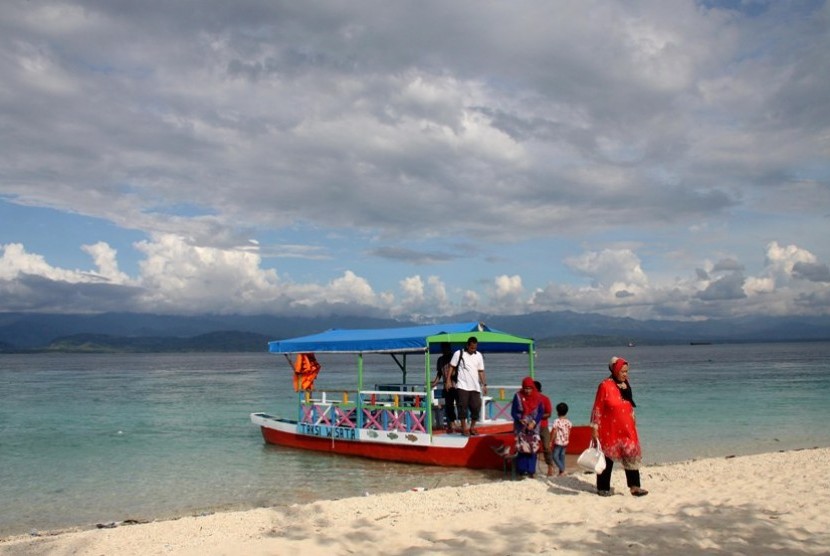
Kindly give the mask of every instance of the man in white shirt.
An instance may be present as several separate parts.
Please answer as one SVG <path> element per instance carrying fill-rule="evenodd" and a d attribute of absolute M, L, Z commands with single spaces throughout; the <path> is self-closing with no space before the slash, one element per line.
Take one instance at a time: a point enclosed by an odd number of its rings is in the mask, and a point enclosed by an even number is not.
<path fill-rule="evenodd" d="M 457 372 L 457 395 L 458 417 L 461 422 L 463 434 L 468 436 L 477 434 L 476 424 L 480 417 L 482 401 L 482 393 L 486 395 L 487 387 L 483 355 L 477 351 L 478 341 L 476 337 L 470 337 L 467 341 L 465 348 L 454 353 L 450 363 L 453 372 Z M 468 409 L 470 416 L 470 424 L 468 429 L 467 423 Z"/>

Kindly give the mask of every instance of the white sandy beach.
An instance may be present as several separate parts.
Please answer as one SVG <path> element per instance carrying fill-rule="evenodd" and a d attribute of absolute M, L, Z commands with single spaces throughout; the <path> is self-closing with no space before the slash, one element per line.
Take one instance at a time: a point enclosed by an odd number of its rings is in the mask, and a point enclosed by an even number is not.
<path fill-rule="evenodd" d="M 384 554 L 388 556 L 431 554 L 675 554 L 830 554 L 830 448 L 815 449 L 696 461 L 643 468 L 643 485 L 651 493 L 642 499 L 629 496 L 622 471 L 615 468 L 613 482 L 616 495 L 605 498 L 595 495 L 594 476 L 577 473 L 561 478 L 506 481 L 463 487 L 375 495 L 295 506 L 223 513 L 159 522 L 0 539 L 0 555 L 174 555 Z"/>

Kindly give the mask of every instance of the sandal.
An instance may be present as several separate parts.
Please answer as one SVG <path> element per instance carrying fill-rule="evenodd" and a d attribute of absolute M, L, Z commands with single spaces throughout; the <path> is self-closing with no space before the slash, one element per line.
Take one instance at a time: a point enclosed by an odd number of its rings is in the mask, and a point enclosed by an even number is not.
<path fill-rule="evenodd" d="M 480 433 L 476 430 L 478 429 L 471 428 L 469 432 L 469 435 L 472 436 L 476 436 Z"/>

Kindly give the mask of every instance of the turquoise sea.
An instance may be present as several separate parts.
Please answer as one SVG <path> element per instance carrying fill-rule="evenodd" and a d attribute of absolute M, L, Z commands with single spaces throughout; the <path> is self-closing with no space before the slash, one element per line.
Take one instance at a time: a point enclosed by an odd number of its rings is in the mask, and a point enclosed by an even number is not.
<path fill-rule="evenodd" d="M 281 355 L 239 354 L 0 355 L 0 536 L 50 530 L 130 519 L 148 520 L 225 510 L 291 504 L 381 492 L 501 480 L 500 473 L 397 464 L 312 453 L 264 445 L 259 431 L 248 419 L 252 411 L 292 415 L 290 368 Z M 646 463 L 653 464 L 697 458 L 830 445 L 830 343 L 790 343 L 610 348 L 540 349 L 536 361 L 537 376 L 554 403 L 566 401 L 574 424 L 586 424 L 597 383 L 607 375 L 607 361 L 613 354 L 628 358 Z M 351 356 L 319 356 L 323 368 L 317 386 L 331 389 L 353 386 Z M 526 359 L 493 355 L 485 357 L 490 384 L 519 384 Z M 388 357 L 368 363 L 366 383 L 399 381 L 397 368 Z M 410 356 L 410 382 L 422 382 L 423 359 Z"/>

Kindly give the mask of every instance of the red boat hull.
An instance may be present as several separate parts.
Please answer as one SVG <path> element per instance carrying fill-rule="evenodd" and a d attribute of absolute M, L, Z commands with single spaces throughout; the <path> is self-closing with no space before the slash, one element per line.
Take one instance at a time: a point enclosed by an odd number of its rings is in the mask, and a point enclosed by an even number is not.
<path fill-rule="evenodd" d="M 497 454 L 495 450 L 505 445 L 512 446 L 514 440 L 512 431 L 492 432 L 468 438 L 464 447 L 447 447 L 376 443 L 360 441 L 335 440 L 282 431 L 262 426 L 261 431 L 266 443 L 309 450 L 398 462 L 454 467 L 464 467 L 480 469 L 503 469 L 503 458 Z"/>
<path fill-rule="evenodd" d="M 514 437 L 511 423 L 481 427 L 477 436 L 466 437 L 456 434 L 452 435 L 436 434 L 436 438 L 443 436 L 454 445 L 420 445 L 336 439 L 298 433 L 295 428 L 296 424 L 288 421 L 281 421 L 271 425 L 259 423 L 265 443 L 308 450 L 397 462 L 452 467 L 463 467 L 477 469 L 504 469 L 504 459 L 498 452 L 505 447 L 514 447 Z M 590 429 L 586 427 L 574 427 L 576 440 L 569 445 L 568 453 L 580 453 L 587 445 L 587 441 L 582 438 L 586 428 L 588 441 L 590 437 Z"/>

